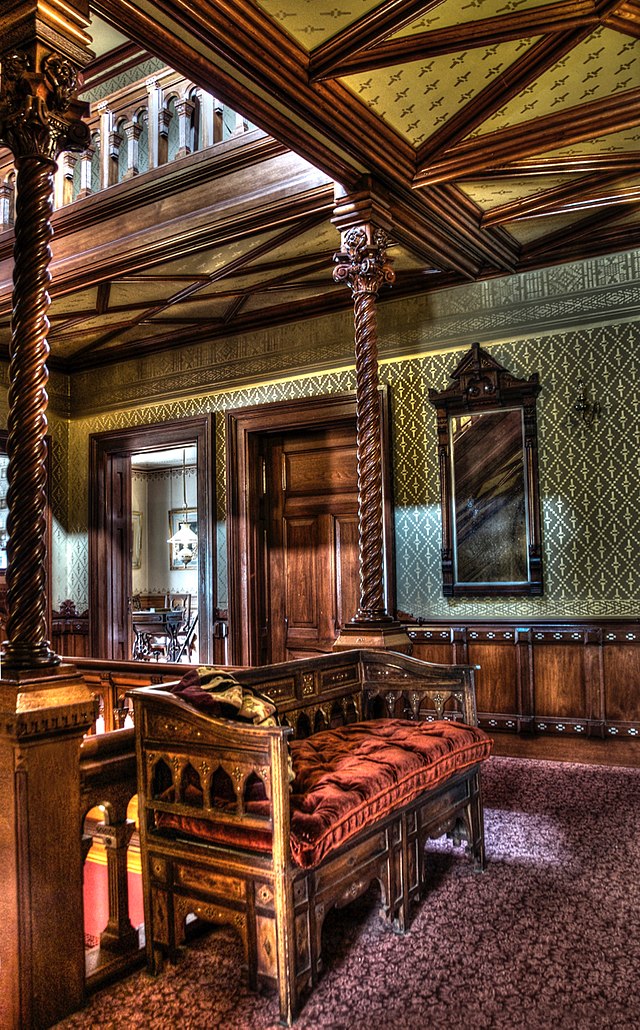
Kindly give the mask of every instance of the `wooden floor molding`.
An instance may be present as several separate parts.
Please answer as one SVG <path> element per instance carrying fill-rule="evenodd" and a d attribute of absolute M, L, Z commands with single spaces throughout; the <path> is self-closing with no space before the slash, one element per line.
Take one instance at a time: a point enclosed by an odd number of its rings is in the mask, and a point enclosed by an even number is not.
<path fill-rule="evenodd" d="M 501 756 L 572 762 L 610 766 L 640 767 L 640 740 L 610 740 L 565 738 L 554 736 L 529 736 L 497 732 L 494 736 L 494 755 Z"/>

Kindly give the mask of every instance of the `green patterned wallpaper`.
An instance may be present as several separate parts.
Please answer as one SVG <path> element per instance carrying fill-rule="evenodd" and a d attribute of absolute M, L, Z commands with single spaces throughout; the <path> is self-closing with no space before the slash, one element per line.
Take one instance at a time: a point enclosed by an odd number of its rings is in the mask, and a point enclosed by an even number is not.
<path fill-rule="evenodd" d="M 498 280 L 380 306 L 381 381 L 388 384 L 392 394 L 398 608 L 429 617 L 564 617 L 635 616 L 640 608 L 640 353 L 637 313 L 639 254 L 633 253 Z M 520 378 L 539 372 L 542 389 L 538 402 L 539 454 L 545 589 L 541 598 L 442 598 L 440 583 L 440 522 L 436 460 L 435 413 L 427 399 L 429 388 L 443 389 L 453 368 L 474 339 L 480 339 L 498 361 Z M 53 445 L 52 493 L 55 518 L 53 544 L 53 604 L 69 596 L 82 609 L 88 601 L 87 492 L 88 434 L 212 413 L 216 413 L 216 477 L 218 508 L 218 605 L 227 602 L 224 460 L 224 413 L 226 409 L 354 389 L 354 368 L 338 360 L 352 346 L 350 317 L 334 316 L 305 326 L 304 347 L 325 341 L 327 370 L 291 376 L 289 362 L 297 341 L 300 355 L 300 326 L 289 326 L 262 336 L 270 344 L 261 353 L 255 384 L 224 388 L 214 374 L 208 392 L 202 388 L 205 361 L 200 362 L 199 389 L 187 396 L 176 382 L 176 395 L 149 403 L 84 413 L 70 420 L 52 412 L 49 420 Z M 590 431 L 576 424 L 571 414 L 581 376 L 602 404 L 602 415 Z M 246 369 L 263 344 L 257 335 L 236 341 L 236 356 Z M 157 368 L 144 358 L 141 389 L 161 380 L 168 355 L 160 355 Z M 117 369 L 118 380 L 138 381 L 135 361 Z M 104 391 L 110 370 L 100 370 L 94 376 Z M 280 350 L 272 346 L 279 333 Z"/>
<path fill-rule="evenodd" d="M 543 533 L 544 596 L 537 598 L 443 598 L 439 581 L 440 515 L 434 411 L 427 399 L 427 388 L 443 389 L 462 351 L 435 354 L 383 366 L 381 376 L 390 385 L 394 399 L 395 524 L 397 556 L 398 605 L 403 611 L 432 616 L 456 615 L 546 617 L 635 616 L 640 608 L 640 395 L 640 351 L 637 325 L 633 323 L 524 339 L 490 348 L 492 355 L 519 378 L 539 372 L 542 389 L 538 402 L 539 467 Z M 603 406 L 603 413 L 590 431 L 577 424 L 572 412 L 580 374 Z"/>

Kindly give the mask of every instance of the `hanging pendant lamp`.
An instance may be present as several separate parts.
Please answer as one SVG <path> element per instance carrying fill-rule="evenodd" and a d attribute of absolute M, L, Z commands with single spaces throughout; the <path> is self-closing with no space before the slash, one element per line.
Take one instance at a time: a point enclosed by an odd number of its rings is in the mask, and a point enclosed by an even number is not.
<path fill-rule="evenodd" d="M 186 567 L 193 558 L 195 547 L 198 542 L 198 537 L 191 529 L 188 522 L 188 513 L 186 487 L 186 450 L 183 448 L 183 471 L 182 473 L 184 518 L 178 522 L 178 530 L 169 538 L 168 543 L 177 547 L 178 549 L 176 556 Z"/>

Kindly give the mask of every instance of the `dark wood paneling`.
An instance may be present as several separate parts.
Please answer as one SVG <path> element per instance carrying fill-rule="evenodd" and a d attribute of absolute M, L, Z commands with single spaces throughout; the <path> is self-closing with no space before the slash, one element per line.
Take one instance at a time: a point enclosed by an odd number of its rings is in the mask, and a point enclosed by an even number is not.
<path fill-rule="evenodd" d="M 582 649 L 578 646 L 559 643 L 535 648 L 535 699 L 536 713 L 540 713 L 549 718 L 557 717 L 561 719 L 579 716 L 579 713 L 587 714 Z"/>
<path fill-rule="evenodd" d="M 481 666 L 476 675 L 476 696 L 479 710 L 488 713 L 499 713 L 507 716 L 512 723 L 508 728 L 513 729 L 520 713 L 518 703 L 518 677 L 516 649 L 512 646 L 497 645 L 494 640 L 470 641 L 468 649 L 468 663 Z"/>
<path fill-rule="evenodd" d="M 581 736 L 634 739 L 640 736 L 640 623 L 636 620 L 603 620 L 595 621 L 529 622 L 526 626 L 506 622 L 453 624 L 442 621 L 418 624 L 406 623 L 415 656 L 425 660 L 480 665 L 476 675 L 477 696 L 481 725 L 492 730 L 501 729 Z"/>
<path fill-rule="evenodd" d="M 604 717 L 607 722 L 633 723 L 638 721 L 640 710 L 640 633 L 634 642 L 605 641 L 603 650 L 603 667 L 605 689 L 604 696 Z"/>

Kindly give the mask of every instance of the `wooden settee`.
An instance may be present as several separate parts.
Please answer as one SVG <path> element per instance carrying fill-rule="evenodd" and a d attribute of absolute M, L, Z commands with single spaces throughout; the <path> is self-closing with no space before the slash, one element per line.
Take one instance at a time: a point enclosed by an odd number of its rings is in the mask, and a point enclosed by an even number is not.
<path fill-rule="evenodd" d="M 484 867 L 483 818 L 479 769 L 492 743 L 477 727 L 472 668 L 436 665 L 393 653 L 355 650 L 233 673 L 239 683 L 268 695 L 277 705 L 280 726 L 265 728 L 207 716 L 172 694 L 168 684 L 133 690 L 138 760 L 140 832 L 144 885 L 147 959 L 150 971 L 158 972 L 165 956 L 173 959 L 184 940 L 187 916 L 234 927 L 243 941 L 250 985 L 270 983 L 278 987 L 281 1020 L 289 1026 L 322 970 L 321 935 L 324 913 L 357 897 L 376 879 L 381 887 L 381 916 L 400 933 L 408 926 L 411 905 L 421 897 L 425 884 L 425 841 L 449 833 L 466 844 L 478 871 Z M 399 785 L 381 781 L 394 771 L 395 743 L 384 736 L 397 733 L 418 735 L 429 753 L 403 773 Z M 319 748 L 321 772 L 311 770 L 315 787 L 323 779 L 322 813 L 308 811 L 309 793 L 296 794 L 298 779 L 290 786 L 290 753 L 303 771 Z M 325 774 L 332 757 L 321 748 L 341 749 L 343 736 L 356 751 Z M 376 779 L 371 798 L 363 800 L 359 779 L 373 768 Z"/>

